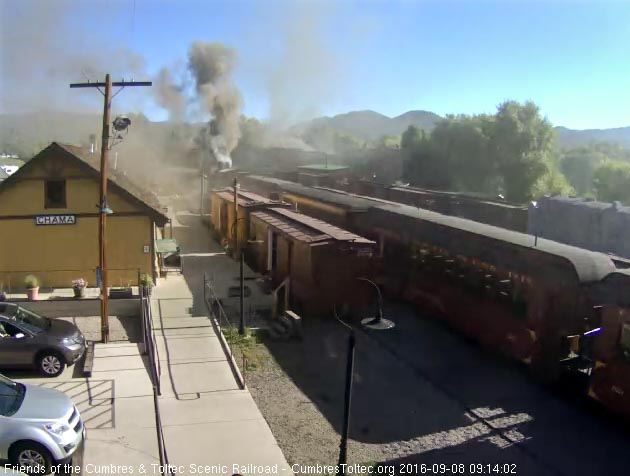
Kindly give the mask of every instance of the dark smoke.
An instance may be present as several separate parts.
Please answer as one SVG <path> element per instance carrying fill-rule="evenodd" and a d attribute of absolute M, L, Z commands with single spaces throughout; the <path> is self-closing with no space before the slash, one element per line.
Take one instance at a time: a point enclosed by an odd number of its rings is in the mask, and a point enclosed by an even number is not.
<path fill-rule="evenodd" d="M 232 82 L 232 73 L 236 60 L 236 55 L 234 50 L 219 43 L 194 42 L 189 49 L 188 66 L 194 81 L 195 90 L 200 99 L 212 116 L 211 120 L 205 132 L 210 136 L 206 142 L 210 147 L 214 156 L 219 163 L 227 166 L 231 166 L 230 154 L 237 144 L 240 137 L 239 121 L 242 101 L 239 92 Z"/>

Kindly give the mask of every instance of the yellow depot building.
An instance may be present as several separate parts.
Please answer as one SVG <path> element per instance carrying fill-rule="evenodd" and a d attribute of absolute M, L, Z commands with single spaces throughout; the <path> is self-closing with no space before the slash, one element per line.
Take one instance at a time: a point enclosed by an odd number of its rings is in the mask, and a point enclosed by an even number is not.
<path fill-rule="evenodd" d="M 43 287 L 70 287 L 73 279 L 84 278 L 92 286 L 96 286 L 96 269 L 99 263 L 99 212 L 100 156 L 82 148 L 53 142 L 10 177 L 0 183 L 0 288 L 7 290 L 24 289 L 24 277 L 35 274 Z M 155 195 L 138 187 L 123 174 L 109 168 L 107 205 L 114 211 L 107 219 L 107 230 L 109 283 L 111 287 L 137 285 L 138 270 L 156 278 L 155 241 L 158 227 L 164 227 L 168 220 Z"/>

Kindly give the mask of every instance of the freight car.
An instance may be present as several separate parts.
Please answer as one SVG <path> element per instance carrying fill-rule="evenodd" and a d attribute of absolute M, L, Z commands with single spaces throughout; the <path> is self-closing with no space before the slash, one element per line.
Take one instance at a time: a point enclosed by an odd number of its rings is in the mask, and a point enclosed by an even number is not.
<path fill-rule="evenodd" d="M 493 226 L 397 203 L 257 176 L 243 177 L 248 187 L 262 193 L 281 194 L 299 207 L 302 212 L 337 224 L 379 242 L 381 257 L 381 285 L 389 294 L 415 303 L 482 344 L 529 365 L 535 374 L 545 381 L 555 381 L 566 371 L 577 372 L 588 379 L 588 394 L 612 410 L 630 417 L 630 271 L 618 269 L 608 256 Z"/>

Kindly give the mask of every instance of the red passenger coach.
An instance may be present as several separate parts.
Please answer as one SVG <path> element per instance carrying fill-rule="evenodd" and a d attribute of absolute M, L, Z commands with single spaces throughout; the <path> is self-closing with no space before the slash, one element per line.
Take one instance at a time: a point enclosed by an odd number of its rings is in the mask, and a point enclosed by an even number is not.
<path fill-rule="evenodd" d="M 620 270 L 607 276 L 597 288 L 595 298 L 599 303 L 600 327 L 602 331 L 593 336 L 592 343 L 592 358 L 594 362 L 589 388 L 589 395 L 599 401 L 605 406 L 615 412 L 623 415 L 630 420 L 630 270 Z"/>
<path fill-rule="evenodd" d="M 425 310 L 429 309 L 463 333 L 489 347 L 529 364 L 539 376 L 547 380 L 555 380 L 568 363 L 576 365 L 582 337 L 596 327 L 596 314 L 593 303 L 586 301 L 587 290 L 616 269 L 613 262 L 603 254 L 595 253 L 499 228 L 403 205 L 390 204 L 374 207 L 359 218 L 359 227 L 380 236 L 384 243 L 384 259 L 389 270 L 384 279 L 386 289 L 418 304 Z"/>

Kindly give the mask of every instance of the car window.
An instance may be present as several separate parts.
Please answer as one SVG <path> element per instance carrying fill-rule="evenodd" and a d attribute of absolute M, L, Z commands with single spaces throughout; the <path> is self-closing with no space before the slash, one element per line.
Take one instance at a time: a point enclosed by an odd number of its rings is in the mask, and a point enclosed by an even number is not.
<path fill-rule="evenodd" d="M 24 398 L 25 388 L 22 384 L 16 383 L 2 377 L 0 380 L 0 415 L 5 416 L 12 416 L 20 407 Z"/>
<path fill-rule="evenodd" d="M 20 306 L 14 316 L 16 321 L 28 327 L 28 329 L 34 332 L 40 332 L 49 328 L 50 328 L 50 323 L 49 319 L 38 315 L 21 307 Z"/>
<path fill-rule="evenodd" d="M 24 334 L 24 332 L 16 326 L 13 325 L 9 323 L 0 323 L 1 326 L 2 324 L 2 328 L 0 328 L 0 336 L 5 336 L 5 338 L 9 338 L 13 337 L 18 334 Z M 4 329 L 4 333 L 3 335 L 3 331 Z"/>
<path fill-rule="evenodd" d="M 8 303 L 0 302 L 0 314 L 1 314 L 8 317 L 12 317 L 15 313 L 18 306 L 12 303 Z"/>

